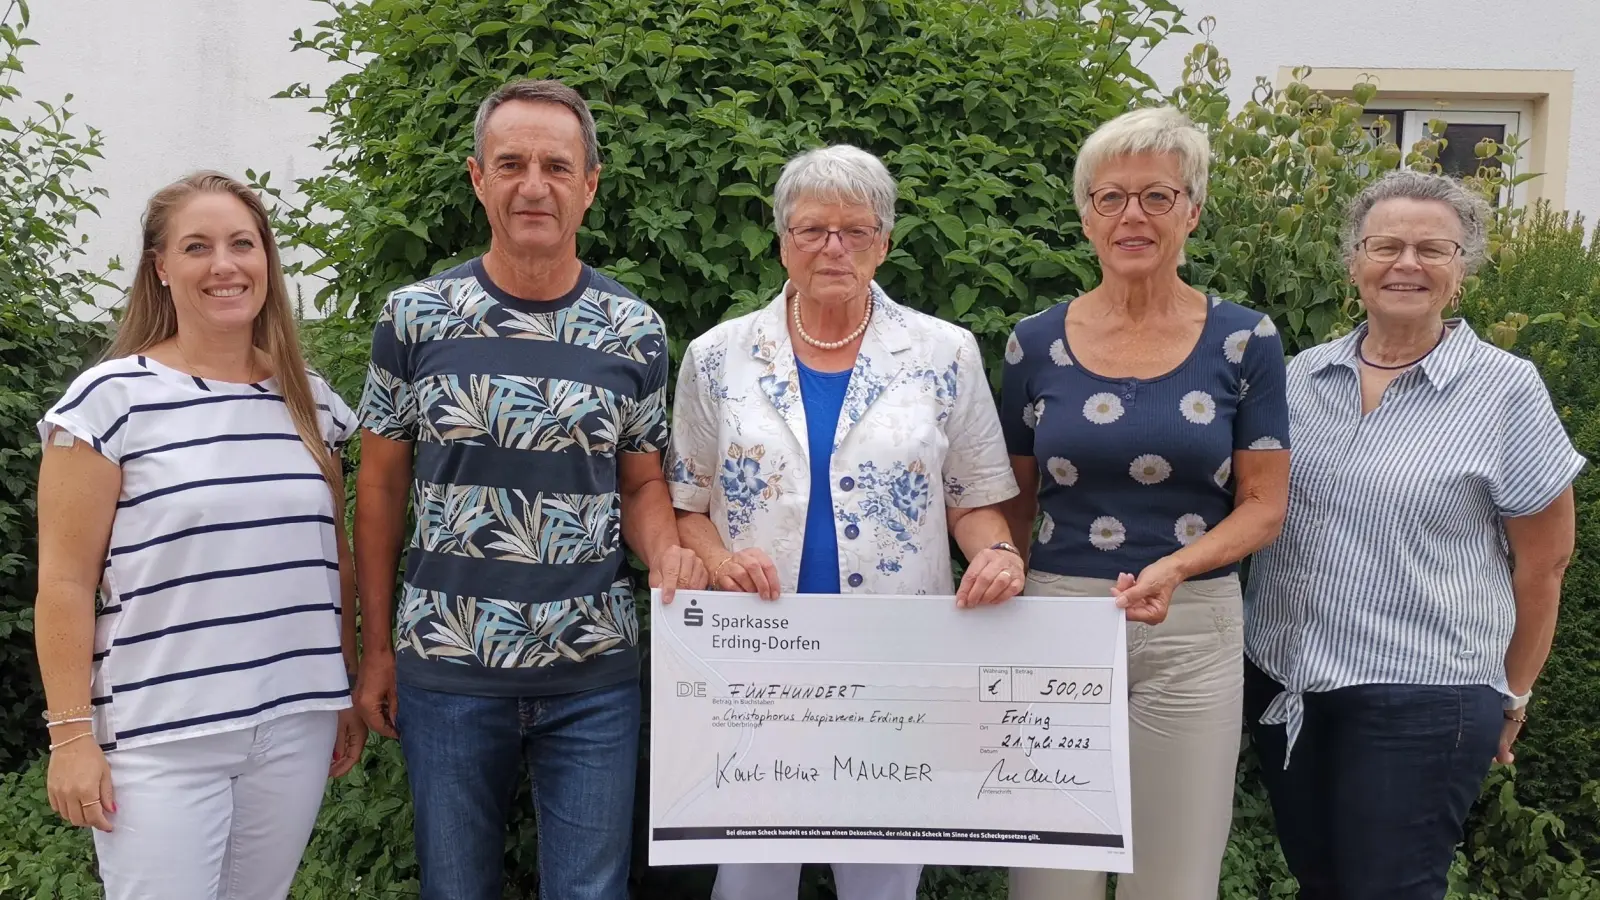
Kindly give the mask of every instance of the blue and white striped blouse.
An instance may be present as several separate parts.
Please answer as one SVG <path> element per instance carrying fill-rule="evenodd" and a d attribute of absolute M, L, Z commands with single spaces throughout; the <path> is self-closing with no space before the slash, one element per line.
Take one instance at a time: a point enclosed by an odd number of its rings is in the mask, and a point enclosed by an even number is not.
<path fill-rule="evenodd" d="M 1291 749 L 1301 725 L 1303 694 L 1363 684 L 1487 685 L 1508 693 L 1503 660 L 1517 619 L 1502 517 L 1526 516 L 1544 509 L 1572 481 L 1587 461 L 1572 446 L 1534 364 L 1481 341 L 1468 324 L 1453 319 L 1451 333 L 1431 355 L 1392 382 L 1377 408 L 1362 416 L 1357 350 L 1365 325 L 1345 337 L 1304 351 L 1288 364 L 1288 393 L 1292 447 L 1288 515 L 1279 538 L 1254 556 L 1246 592 L 1246 654 L 1260 669 L 1287 688 L 1268 707 L 1262 722 L 1286 725 Z"/>
<path fill-rule="evenodd" d="M 121 467 L 121 483 L 97 608 L 91 683 L 96 738 L 105 750 L 124 749 L 249 727 L 288 713 L 349 707 L 349 685 L 341 654 L 338 555 L 330 488 L 296 431 L 274 377 L 252 385 L 201 379 L 138 356 L 106 361 L 81 374 L 39 423 L 41 439 L 50 440 L 56 427 L 69 432 Z M 355 415 L 326 383 L 312 375 L 325 443 L 339 448 L 355 430 Z"/>

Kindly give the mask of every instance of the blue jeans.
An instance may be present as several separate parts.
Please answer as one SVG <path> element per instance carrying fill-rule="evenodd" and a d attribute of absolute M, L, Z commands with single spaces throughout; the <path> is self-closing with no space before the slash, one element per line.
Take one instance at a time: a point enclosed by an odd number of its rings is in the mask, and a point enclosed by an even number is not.
<path fill-rule="evenodd" d="M 507 823 L 522 764 L 528 767 L 536 806 L 540 895 L 547 900 L 627 900 L 633 803 L 641 711 L 640 685 L 635 679 L 617 685 L 570 694 L 541 697 L 485 697 L 436 692 L 399 684 L 397 725 L 415 809 L 422 900 L 501 900 Z"/>
<path fill-rule="evenodd" d="M 1441 900 L 1446 896 L 1448 872 L 1467 816 L 1496 753 L 1503 720 L 1500 692 L 1488 686 L 1364 685 L 1305 695 L 1305 717 L 1287 771 L 1283 766 L 1286 738 L 1284 725 L 1261 725 L 1259 718 L 1282 687 L 1246 659 L 1245 715 L 1258 749 L 1280 841 L 1289 868 L 1300 884 L 1300 900 Z"/>

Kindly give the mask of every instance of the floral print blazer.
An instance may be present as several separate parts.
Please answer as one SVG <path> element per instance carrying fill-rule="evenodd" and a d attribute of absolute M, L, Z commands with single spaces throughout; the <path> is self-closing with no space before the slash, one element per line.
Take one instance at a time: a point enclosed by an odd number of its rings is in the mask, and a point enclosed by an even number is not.
<path fill-rule="evenodd" d="M 842 587 L 848 592 L 888 594 L 954 594 L 945 507 L 970 508 L 996 504 L 1018 493 L 977 342 L 968 330 L 896 304 L 873 282 L 874 307 L 843 402 L 829 467 Z M 795 357 L 787 327 L 787 303 L 783 291 L 764 309 L 721 324 L 689 344 L 679 372 L 666 475 L 677 508 L 710 515 L 729 550 L 760 548 L 774 560 L 785 592 L 796 590 L 810 495 L 809 443 Z"/>

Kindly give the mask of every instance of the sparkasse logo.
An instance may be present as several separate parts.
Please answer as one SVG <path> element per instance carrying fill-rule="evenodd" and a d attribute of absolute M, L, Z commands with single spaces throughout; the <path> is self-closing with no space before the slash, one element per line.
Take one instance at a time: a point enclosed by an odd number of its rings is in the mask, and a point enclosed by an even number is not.
<path fill-rule="evenodd" d="M 703 626 L 704 612 L 697 607 L 697 601 L 691 600 L 689 606 L 685 608 L 684 617 L 684 622 L 687 627 L 698 627 Z"/>

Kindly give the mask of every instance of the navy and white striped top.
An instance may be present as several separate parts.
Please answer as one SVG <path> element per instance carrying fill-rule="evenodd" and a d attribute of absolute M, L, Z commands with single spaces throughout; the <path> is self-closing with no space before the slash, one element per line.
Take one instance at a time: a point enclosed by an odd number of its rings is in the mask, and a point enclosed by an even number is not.
<path fill-rule="evenodd" d="M 341 657 L 338 562 L 333 500 L 325 480 L 297 433 L 274 377 L 253 385 L 205 380 L 177 371 L 145 356 L 104 361 L 80 375 L 39 424 L 41 440 L 49 440 L 56 426 L 66 430 L 121 467 L 123 477 L 97 609 L 92 682 L 96 738 L 107 751 L 250 727 L 288 713 L 349 707 L 349 684 Z M 326 383 L 312 375 L 326 442 L 340 448 L 356 427 L 353 413 Z"/>
<path fill-rule="evenodd" d="M 1390 384 L 1378 407 L 1363 417 L 1356 351 L 1366 328 L 1301 353 L 1287 367 L 1292 448 L 1288 516 L 1278 539 L 1255 555 L 1246 590 L 1246 653 L 1257 666 L 1288 689 L 1270 704 L 1262 721 L 1287 725 L 1290 749 L 1301 727 L 1302 694 L 1364 684 L 1487 685 L 1508 693 L 1503 660 L 1517 619 L 1502 517 L 1526 516 L 1546 508 L 1576 476 L 1586 461 L 1572 446 L 1534 364 L 1481 341 L 1468 324 L 1453 319 L 1453 330 L 1434 352 Z"/>

